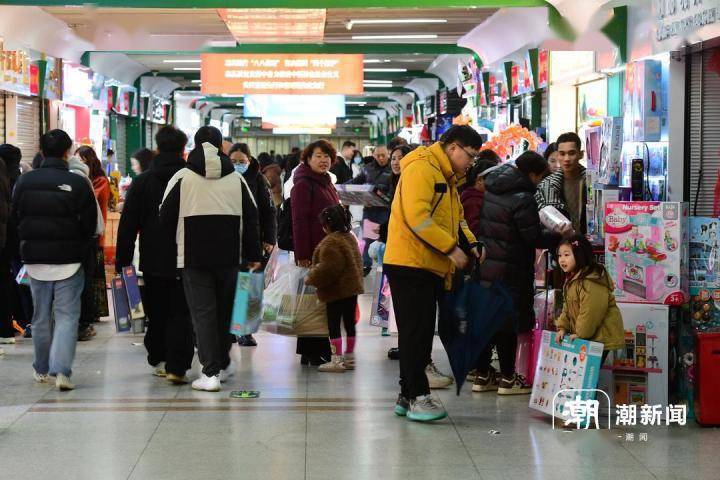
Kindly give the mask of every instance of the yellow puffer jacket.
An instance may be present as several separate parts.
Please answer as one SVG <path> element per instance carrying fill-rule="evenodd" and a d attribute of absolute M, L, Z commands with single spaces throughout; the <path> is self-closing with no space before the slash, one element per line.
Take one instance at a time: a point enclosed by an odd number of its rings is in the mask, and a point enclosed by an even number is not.
<path fill-rule="evenodd" d="M 459 243 L 459 230 L 461 229 L 469 243 L 476 243 L 475 238 L 464 219 L 463 209 L 457 191 L 457 180 L 449 160 L 439 142 L 429 147 L 420 147 L 405 156 L 401 162 L 401 175 L 392 205 L 384 264 L 424 269 L 446 279 L 446 288 L 450 287 L 454 266 L 447 256 Z"/>
<path fill-rule="evenodd" d="M 562 313 L 555 322 L 558 329 L 563 329 L 569 334 L 575 334 L 580 338 L 597 342 L 604 344 L 604 350 L 616 350 L 625 346 L 623 321 L 621 313 L 615 301 L 613 284 L 607 273 L 603 271 L 602 275 L 592 272 L 582 279 L 575 278 L 566 283 L 563 290 L 564 300 Z"/>

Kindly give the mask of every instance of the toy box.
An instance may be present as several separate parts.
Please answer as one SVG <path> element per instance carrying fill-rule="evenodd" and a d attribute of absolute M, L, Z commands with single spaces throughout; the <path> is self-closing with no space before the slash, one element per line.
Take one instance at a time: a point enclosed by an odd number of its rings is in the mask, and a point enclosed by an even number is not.
<path fill-rule="evenodd" d="M 667 107 L 664 103 L 663 84 L 663 67 L 661 62 L 656 60 L 647 60 L 628 63 L 626 69 L 624 96 L 624 141 L 651 142 L 661 141 L 662 134 L 667 122 Z"/>
<path fill-rule="evenodd" d="M 597 176 L 589 173 L 588 177 L 593 182 L 588 184 L 586 219 L 587 225 L 587 233 L 593 242 L 603 243 L 605 234 L 604 229 L 605 207 L 608 202 L 617 202 L 619 199 L 619 192 L 618 188 L 597 183 Z"/>
<path fill-rule="evenodd" d="M 625 331 L 625 348 L 611 352 L 602 370 L 598 384 L 600 389 L 609 394 L 613 405 L 627 404 L 646 405 L 667 405 L 669 385 L 668 376 L 669 354 L 668 348 L 669 338 L 669 307 L 662 305 L 619 304 Z"/>
<path fill-rule="evenodd" d="M 623 117 L 605 117 L 603 121 L 601 128 L 600 161 L 598 179 L 598 183 L 610 186 L 618 186 L 620 178 L 620 171 L 622 155 L 623 139 Z"/>
<path fill-rule="evenodd" d="M 681 202 L 608 202 L 605 211 L 605 237 L 606 267 L 615 284 L 615 297 L 620 302 L 674 305 L 682 305 L 689 299 L 688 284 L 688 245 L 689 241 L 687 224 L 688 205 Z"/>
<path fill-rule="evenodd" d="M 578 396 L 584 400 L 596 398 L 594 392 L 587 391 L 596 388 L 598 380 L 603 349 L 603 344 L 579 339 L 572 341 L 565 339 L 562 344 L 557 344 L 554 332 L 543 331 L 541 343 L 536 368 L 532 394 L 529 407 L 559 418 L 563 418 L 562 413 L 566 402 L 574 399 Z M 584 390 L 579 392 L 571 390 Z"/>
<path fill-rule="evenodd" d="M 690 217 L 689 281 L 691 300 L 691 317 L 694 326 L 702 331 L 715 330 L 720 327 L 720 253 L 718 236 L 720 235 L 720 219 L 712 217 Z"/>

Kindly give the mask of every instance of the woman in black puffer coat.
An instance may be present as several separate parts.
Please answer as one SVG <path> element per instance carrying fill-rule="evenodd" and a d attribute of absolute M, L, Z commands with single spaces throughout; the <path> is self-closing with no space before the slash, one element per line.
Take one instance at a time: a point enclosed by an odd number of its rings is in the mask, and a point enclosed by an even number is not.
<path fill-rule="evenodd" d="M 517 333 L 530 330 L 534 324 L 533 302 L 535 249 L 541 246 L 545 241 L 534 196 L 536 186 L 542 179 L 547 167 L 547 162 L 535 152 L 526 152 L 516 159 L 516 165 L 508 164 L 502 165 L 486 174 L 485 181 L 486 192 L 480 218 L 479 239 L 487 248 L 487 258 L 480 268 L 481 278 L 486 281 L 501 282 L 508 290 L 514 301 L 515 318 L 508 318 L 479 360 L 478 372 L 473 391 L 498 390 L 498 394 L 517 394 L 530 393 L 531 389 L 515 371 L 515 360 L 517 344 Z M 493 344 L 497 349 L 501 368 L 502 378 L 498 384 L 490 363 Z"/>

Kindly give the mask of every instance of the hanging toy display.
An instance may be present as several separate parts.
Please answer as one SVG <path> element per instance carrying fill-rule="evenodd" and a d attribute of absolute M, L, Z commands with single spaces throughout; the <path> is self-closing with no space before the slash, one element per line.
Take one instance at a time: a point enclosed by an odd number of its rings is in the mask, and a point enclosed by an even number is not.
<path fill-rule="evenodd" d="M 542 140 L 534 133 L 519 125 L 515 124 L 503 130 L 497 135 L 485 143 L 481 150 L 492 150 L 504 161 L 512 160 L 525 151 L 529 150 L 536 151 Z"/>

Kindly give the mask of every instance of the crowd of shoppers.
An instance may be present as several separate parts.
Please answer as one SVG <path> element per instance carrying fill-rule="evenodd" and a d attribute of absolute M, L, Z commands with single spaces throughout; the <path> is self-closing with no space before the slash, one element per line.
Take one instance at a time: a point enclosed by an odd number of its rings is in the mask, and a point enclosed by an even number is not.
<path fill-rule="evenodd" d="M 533 328 L 533 284 L 535 248 L 555 248 L 561 240 L 543 229 L 537 211 L 546 206 L 555 206 L 572 221 L 574 233 L 582 233 L 584 221 L 584 174 L 580 139 L 574 133 L 562 134 L 543 156 L 531 151 L 504 165 L 492 151 L 482 150 L 483 140 L 470 126 L 453 126 L 433 145 L 414 148 L 398 138 L 374 147 L 372 157 L 364 160 L 353 141 L 344 142 L 339 155 L 331 143 L 321 139 L 281 159 L 264 151 L 255 158 L 247 144 L 226 144 L 219 129 L 202 126 L 194 136 L 194 147 L 185 158 L 186 134 L 168 125 L 156 134 L 157 151 L 140 150 L 130 159 L 135 177 L 126 195 L 117 235 L 115 271 L 131 264 L 137 247 L 144 284 L 143 299 L 149 322 L 144 342 L 153 374 L 179 385 L 191 382 L 187 377 L 196 346 L 203 373 L 191 383 L 196 390 L 218 391 L 235 369 L 229 353 L 234 339 L 229 330 L 238 272 L 261 270 L 279 241 L 278 220 L 287 208 L 292 248 L 297 266 L 309 269 L 306 284 L 317 287 L 319 300 L 326 302 L 329 336 L 298 337 L 297 349 L 302 365 L 315 365 L 323 372 L 342 372 L 355 369 L 357 295 L 364 292 L 363 278 L 374 265 L 368 251 L 376 236 L 380 237 L 373 251 L 389 282 L 399 335 L 400 391 L 394 413 L 419 421 L 435 421 L 448 415 L 429 390 L 449 386 L 453 380 L 439 372 L 430 358 L 439 309 L 456 273 L 472 264 L 483 264 L 479 270 L 482 280 L 502 283 L 512 296 L 513 309 L 478 360 L 472 389 L 477 392 L 496 391 L 502 395 L 529 393 L 530 387 L 514 367 L 518 334 Z M 54 130 L 44 134 L 34 170 L 20 176 L 21 152 L 8 144 L 0 147 L 0 282 L 3 294 L 0 310 L 0 343 L 11 343 L 15 335 L 12 319 L 32 322 L 35 351 L 34 376 L 39 383 L 54 379 L 58 389 L 74 389 L 71 378 L 76 341 L 93 337 L 92 323 L 108 314 L 104 270 L 103 233 L 109 201 L 109 181 L 92 147 L 76 149 L 65 131 Z M 335 184 L 369 185 L 387 206 L 365 207 L 362 213 L 364 249 L 361 253 L 348 209 L 341 205 Z M 583 250 L 568 242 L 581 267 L 595 269 L 581 278 L 605 294 L 609 284 L 601 271 L 583 260 Z M 29 314 L 13 278 L 25 264 L 33 296 Z M 564 332 L 588 334 L 568 310 L 562 320 Z M 604 316 L 591 324 L 609 326 L 614 341 L 617 321 L 604 322 Z M 492 350 L 497 351 L 501 371 L 491 368 Z M 251 336 L 239 340 L 242 346 L 257 345 Z"/>

